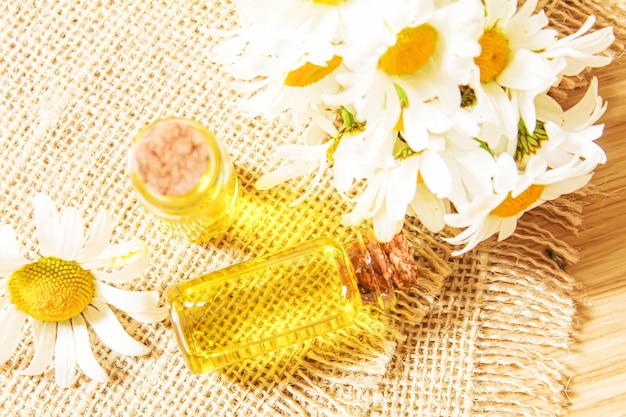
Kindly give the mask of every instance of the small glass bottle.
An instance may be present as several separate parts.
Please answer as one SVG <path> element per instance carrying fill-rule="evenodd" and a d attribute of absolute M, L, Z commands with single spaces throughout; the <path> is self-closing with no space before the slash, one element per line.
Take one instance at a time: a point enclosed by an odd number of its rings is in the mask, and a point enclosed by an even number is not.
<path fill-rule="evenodd" d="M 181 118 L 169 118 L 154 122 L 141 130 L 134 140 L 129 157 L 129 168 L 132 185 L 139 199 L 149 211 L 175 231 L 185 236 L 193 243 L 203 243 L 228 229 L 234 219 L 235 211 L 234 207 L 238 194 L 238 180 L 231 161 L 221 145 L 210 131 L 200 124 L 192 120 Z"/>
<path fill-rule="evenodd" d="M 170 314 L 181 351 L 191 371 L 197 373 L 218 369 L 227 365 L 339 329 L 352 324 L 362 304 L 375 304 L 386 310 L 395 304 L 394 287 L 408 283 L 414 286 L 416 279 L 415 263 L 405 238 L 400 233 L 390 244 L 382 245 L 377 242 L 371 229 L 367 228 L 359 231 L 356 241 L 344 247 L 330 238 L 319 238 L 291 248 L 257 258 L 168 287 L 166 293 Z M 392 244 L 398 239 L 404 239 L 402 248 Z"/>

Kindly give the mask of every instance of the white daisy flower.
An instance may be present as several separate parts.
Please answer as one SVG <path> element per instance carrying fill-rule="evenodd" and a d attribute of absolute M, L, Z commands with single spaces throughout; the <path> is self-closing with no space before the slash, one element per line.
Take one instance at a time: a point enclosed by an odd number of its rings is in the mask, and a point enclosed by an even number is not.
<path fill-rule="evenodd" d="M 565 166 L 569 166 L 573 163 L 578 164 L 586 170 L 589 164 L 595 165 L 606 163 L 606 155 L 602 148 L 594 142 L 603 134 L 604 124 L 596 124 L 606 110 L 607 105 L 598 94 L 598 80 L 594 77 L 591 82 L 586 93 L 578 103 L 566 111 L 552 98 L 546 94 L 538 96 L 535 100 L 538 120 L 535 131 L 531 133 L 521 126 L 515 158 L 522 167 L 528 157 L 533 154 L 545 159 L 548 167 L 555 169 Z"/>
<path fill-rule="evenodd" d="M 91 348 L 87 323 L 106 345 L 122 354 L 133 356 L 149 354 L 149 349 L 129 336 L 121 326 L 109 304 L 123 311 L 136 320 L 153 323 L 163 320 L 167 315 L 166 309 L 158 306 L 159 295 L 156 291 L 142 292 L 119 289 L 106 283 L 120 284 L 128 282 L 142 272 L 149 263 L 148 249 L 142 241 L 131 241 L 115 244 L 108 243 L 113 228 L 107 211 L 100 211 L 94 221 L 89 239 L 84 239 L 83 220 L 76 208 L 66 208 L 59 214 L 52 201 L 46 194 L 37 194 L 34 199 L 36 231 L 41 257 L 36 260 L 28 260 L 21 255 L 14 230 L 6 224 L 0 230 L 0 320 L 3 324 L 0 334 L 0 363 L 6 362 L 13 354 L 20 341 L 18 334 L 27 320 L 31 322 L 34 345 L 34 357 L 22 374 L 33 375 L 44 373 L 54 358 L 56 383 L 62 387 L 69 387 L 74 379 L 77 365 L 87 376 L 98 382 L 107 381 L 107 375 L 97 362 Z"/>
<path fill-rule="evenodd" d="M 529 159 L 525 173 L 519 173 L 518 168 L 512 156 L 506 153 L 499 156 L 496 162 L 496 173 L 493 179 L 494 194 L 478 198 L 465 204 L 455 205 L 456 213 L 447 214 L 444 219 L 449 226 L 466 229 L 454 237 L 445 239 L 449 243 L 456 245 L 466 245 L 461 249 L 453 252 L 454 256 L 460 255 L 472 249 L 479 243 L 497 233 L 499 242 L 511 236 L 516 228 L 518 219 L 527 211 L 549 200 L 553 200 L 564 194 L 570 193 L 583 187 L 591 179 L 592 173 L 579 173 L 582 175 L 572 175 L 564 169 L 557 176 L 550 172 L 542 159 L 535 157 Z"/>
<path fill-rule="evenodd" d="M 477 40 L 480 35 L 480 26 L 483 10 L 481 2 L 476 0 L 463 0 L 436 8 L 434 0 L 416 2 L 412 1 L 398 1 L 386 11 L 385 20 L 388 30 L 369 42 L 351 45 L 353 54 L 345 54 L 345 65 L 350 71 L 337 74 L 336 78 L 346 90 L 325 99 L 327 103 L 338 106 L 350 103 L 354 105 L 357 118 L 368 124 L 375 120 L 382 119 L 385 128 L 391 131 L 398 122 L 404 105 L 408 105 L 419 111 L 419 105 L 437 97 L 445 106 L 460 107 L 459 83 L 469 82 L 474 58 L 481 52 Z"/>
<path fill-rule="evenodd" d="M 239 60 L 227 68 L 234 77 L 250 81 L 233 83 L 234 89 L 240 93 L 251 94 L 251 97 L 240 101 L 238 105 L 247 117 L 254 117 L 261 114 L 265 119 L 271 120 L 284 111 L 289 111 L 296 123 L 303 124 L 323 113 L 327 109 L 323 99 L 326 95 L 336 93 L 340 87 L 331 74 L 339 70 L 343 59 L 336 55 L 328 61 L 318 65 L 308 61 L 306 56 L 302 56 L 298 50 L 297 54 L 288 59 L 263 58 L 266 64 L 262 71 L 253 63 L 246 59 Z"/>
<path fill-rule="evenodd" d="M 401 161 L 395 167 L 378 170 L 373 177 L 368 179 L 367 185 L 364 191 L 354 199 L 356 203 L 352 211 L 343 216 L 342 223 L 349 226 L 356 226 L 366 219 L 372 219 L 374 231 L 378 239 L 384 242 L 390 241 L 402 228 L 408 205 L 414 198 L 417 179 L 416 165 Z"/>
<path fill-rule="evenodd" d="M 302 177 L 310 180 L 306 191 L 289 205 L 294 206 L 308 198 L 320 184 L 325 171 L 332 166 L 333 172 L 333 180 L 335 187 L 346 200 L 351 200 L 346 194 L 352 187 L 355 181 L 371 177 L 378 168 L 396 164 L 390 151 L 386 151 L 385 147 L 395 134 L 381 130 L 374 126 L 367 127 L 356 121 L 349 110 L 343 108 L 336 112 L 325 112 L 325 117 L 318 114 L 304 131 L 302 144 L 282 145 L 277 148 L 276 155 L 287 162 L 274 170 L 261 176 L 254 186 L 260 190 L 265 190 L 287 181 Z M 335 117 L 338 113 L 342 115 L 343 121 L 341 131 L 335 125 Z M 374 134 L 369 132 L 375 130 Z"/>
<path fill-rule="evenodd" d="M 397 162 L 391 152 L 397 133 L 385 130 L 379 122 L 367 125 L 363 124 L 357 124 L 357 128 L 350 130 L 335 138 L 335 145 L 331 155 L 333 162 L 333 178 L 336 189 L 342 194 L 350 190 L 355 182 L 372 177 L 377 170 L 395 166 Z"/>
<path fill-rule="evenodd" d="M 566 66 L 565 62 L 551 59 L 542 52 L 556 44 L 557 32 L 552 29 L 545 29 L 548 19 L 543 12 L 533 14 L 538 0 L 528 0 L 518 9 L 516 0 L 485 0 L 484 30 L 479 40 L 481 47 L 481 55 L 475 58 L 475 72 L 471 87 L 475 90 L 477 101 L 477 110 L 484 115 L 482 137 L 494 151 L 500 146 L 501 134 L 509 143 L 504 145 L 504 151 L 510 151 L 515 145 L 518 121 L 520 116 L 530 130 L 534 130 L 536 118 L 534 100 L 536 96 L 546 91 L 559 80 L 559 75 Z"/>
<path fill-rule="evenodd" d="M 333 75 L 340 71 L 343 58 L 341 49 L 345 43 L 362 42 L 365 36 L 371 36 L 372 21 L 376 21 L 380 27 L 385 27 L 377 10 L 383 7 L 380 3 L 372 0 L 328 1 L 306 0 L 269 0 L 264 2 L 252 1 L 239 1 L 239 12 L 251 23 L 239 30 L 236 35 L 216 46 L 211 55 L 215 61 L 224 64 L 227 71 L 236 78 L 248 82 L 235 84 L 235 89 L 242 93 L 253 93 L 253 97 L 240 103 L 241 108 L 250 116 L 262 115 L 269 120 L 285 110 L 290 110 L 296 122 L 307 123 L 312 113 L 322 113 L 325 107 L 322 97 L 338 93 L 339 87 Z"/>
<path fill-rule="evenodd" d="M 378 239 L 382 241 L 389 241 L 402 227 L 407 210 L 416 215 L 429 228 L 436 231 L 440 231 L 440 216 L 445 215 L 447 203 L 433 204 L 433 196 L 442 200 L 451 191 L 452 181 L 448 173 L 448 169 L 442 157 L 435 151 L 427 150 L 394 160 L 394 165 L 379 169 L 369 178 L 365 189 L 361 194 L 354 198 L 355 204 L 352 211 L 344 216 L 342 222 L 347 225 L 356 225 L 366 219 L 372 219 L 375 233 Z"/>
<path fill-rule="evenodd" d="M 228 49 L 236 53 L 246 48 L 251 52 L 271 55 L 275 54 L 276 41 L 288 39 L 299 43 L 303 54 L 312 57 L 313 62 L 322 60 L 326 61 L 338 53 L 336 48 L 344 44 L 357 44 L 372 37 L 373 25 L 383 27 L 382 13 L 389 7 L 376 0 L 237 0 L 236 5 L 238 14 L 242 17 L 244 27 L 239 38 L 228 45 Z"/>
<path fill-rule="evenodd" d="M 420 112 L 413 111 L 410 106 L 403 109 L 403 122 L 401 126 L 401 135 L 412 152 L 419 152 L 427 149 L 435 152 L 444 160 L 446 169 L 437 177 L 451 184 L 443 195 L 439 192 L 440 197 L 449 199 L 454 203 L 465 202 L 473 197 L 492 193 L 491 182 L 494 171 L 494 163 L 492 155 L 481 141 L 476 139 L 480 131 L 480 127 L 473 118 L 471 113 L 460 107 L 455 109 L 443 106 L 439 100 L 433 100 L 423 105 Z M 398 150 L 394 150 L 394 155 L 398 155 Z M 439 189 L 431 186 L 431 190 Z"/>
<path fill-rule="evenodd" d="M 472 148 L 448 148 L 446 152 L 441 152 L 440 155 L 444 160 L 448 169 L 448 174 L 451 179 L 451 191 L 445 196 L 454 204 L 463 204 L 475 198 L 487 196 L 493 194 L 492 180 L 495 170 L 495 163 L 494 158 L 490 152 L 481 147 L 480 143 L 476 142 L 476 147 Z"/>

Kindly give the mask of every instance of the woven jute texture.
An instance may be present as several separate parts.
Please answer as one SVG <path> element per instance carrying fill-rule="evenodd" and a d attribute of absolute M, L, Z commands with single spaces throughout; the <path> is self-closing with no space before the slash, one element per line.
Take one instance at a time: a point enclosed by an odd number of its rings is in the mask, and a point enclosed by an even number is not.
<path fill-rule="evenodd" d="M 36 191 L 48 192 L 59 204 L 79 207 L 89 225 L 100 207 L 112 212 L 116 223 L 113 242 L 136 237 L 148 242 L 152 255 L 151 265 L 129 288 L 163 292 L 168 285 L 321 235 L 347 242 L 354 232 L 339 225 L 339 218 L 350 208 L 339 199 L 327 175 L 319 192 L 297 207 L 289 207 L 307 183 L 293 182 L 262 193 L 254 189 L 254 181 L 280 163 L 273 152 L 280 143 L 294 143 L 303 130 L 283 116 L 272 122 L 241 117 L 227 75 L 208 59 L 208 51 L 216 42 L 205 29 L 229 29 L 238 24 L 230 1 L 101 1 L 82 2 L 64 1 L 3 1 L 0 6 L 0 207 L 1 223 L 14 226 L 28 257 L 38 256 L 31 200 Z M 545 248 L 558 252 L 565 261 L 575 262 L 576 252 L 537 226 L 535 219 L 555 221 L 574 231 L 580 222 L 580 208 L 575 200 L 561 199 L 524 218 L 515 237 L 503 243 L 487 242 L 462 258 L 450 257 L 451 248 L 408 218 L 404 231 L 416 252 L 421 280 L 418 288 L 398 294 L 398 305 L 388 314 L 365 308 L 352 327 L 203 376 L 190 374 L 180 356 L 169 320 L 154 325 L 137 323 L 120 311 L 117 317 L 131 335 L 152 348 L 149 356 L 134 358 L 119 355 L 92 336 L 94 354 L 111 378 L 109 384 L 99 384 L 78 373 L 71 388 L 61 389 L 54 384 L 54 370 L 33 378 L 18 374 L 32 359 L 33 343 L 28 325 L 23 329 L 18 349 L 10 361 L 0 365 L 0 416 L 310 416 L 553 416 L 566 411 L 567 349 L 575 313 L 576 282 L 545 255 Z M 207 244 L 195 245 L 172 233 L 152 218 L 134 197 L 125 165 L 132 138 L 147 123 L 169 116 L 191 117 L 211 129 L 227 148 L 241 182 L 240 215 L 228 232 Z M 588 12 L 598 14 L 598 25 L 615 25 L 619 40 L 612 50 L 619 55 L 623 50 L 623 9 L 602 1 L 543 2 L 553 23 L 569 33 L 578 28 Z"/>

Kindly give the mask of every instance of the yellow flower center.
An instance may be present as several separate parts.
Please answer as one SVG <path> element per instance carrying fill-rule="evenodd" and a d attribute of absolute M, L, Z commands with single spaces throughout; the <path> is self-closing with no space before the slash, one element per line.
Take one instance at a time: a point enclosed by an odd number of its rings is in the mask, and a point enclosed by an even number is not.
<path fill-rule="evenodd" d="M 343 2 L 348 1 L 346 0 L 312 0 L 313 3 L 322 4 L 337 5 Z"/>
<path fill-rule="evenodd" d="M 416 27 L 406 28 L 397 34 L 397 39 L 396 44 L 390 47 L 380 58 L 378 64 L 380 69 L 391 75 L 408 75 L 418 70 L 430 59 L 434 52 L 437 42 L 438 34 L 435 28 L 428 24 L 423 24 Z"/>
<path fill-rule="evenodd" d="M 533 184 L 515 198 L 512 197 L 511 193 L 508 194 L 504 201 L 491 211 L 491 214 L 503 218 L 514 216 L 525 211 L 534 203 L 539 199 L 545 187 L 544 185 Z"/>
<path fill-rule="evenodd" d="M 14 272 L 9 278 L 8 285 L 11 301 L 17 308 L 35 319 L 42 321 L 54 322 L 67 320 L 81 313 L 90 303 L 95 293 L 94 276 L 89 270 L 85 270 L 76 261 L 68 261 L 53 257 L 42 257 L 37 261 L 26 265 Z"/>
<path fill-rule="evenodd" d="M 480 56 L 473 59 L 480 70 L 480 82 L 485 83 L 490 82 L 498 76 L 506 66 L 509 56 L 509 51 L 508 40 L 501 33 L 491 30 L 484 33 L 479 40 L 482 49 Z"/>
<path fill-rule="evenodd" d="M 325 66 L 316 65 L 308 62 L 299 68 L 289 72 L 284 81 L 284 85 L 292 87 L 304 87 L 320 81 L 335 70 L 342 63 L 342 57 L 335 55 L 332 59 L 327 62 Z"/>

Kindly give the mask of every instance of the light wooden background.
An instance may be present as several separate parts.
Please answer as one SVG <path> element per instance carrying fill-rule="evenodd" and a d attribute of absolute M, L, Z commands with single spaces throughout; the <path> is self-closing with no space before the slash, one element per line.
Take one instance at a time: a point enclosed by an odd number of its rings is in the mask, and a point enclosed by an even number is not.
<path fill-rule="evenodd" d="M 608 101 L 609 107 L 602 120 L 605 124 L 605 135 L 597 141 L 606 151 L 609 163 L 598 168 L 591 184 L 600 193 L 587 197 L 583 213 L 583 229 L 578 237 L 563 237 L 580 251 L 581 259 L 578 263 L 568 268 L 568 272 L 582 283 L 583 294 L 579 307 L 578 328 L 571 344 L 571 355 L 568 361 L 574 376 L 568 383 L 566 392 L 572 402 L 567 415 L 574 417 L 626 417 L 626 188 L 626 56 L 615 61 L 607 68 L 595 72 L 599 79 L 601 96 Z"/>

